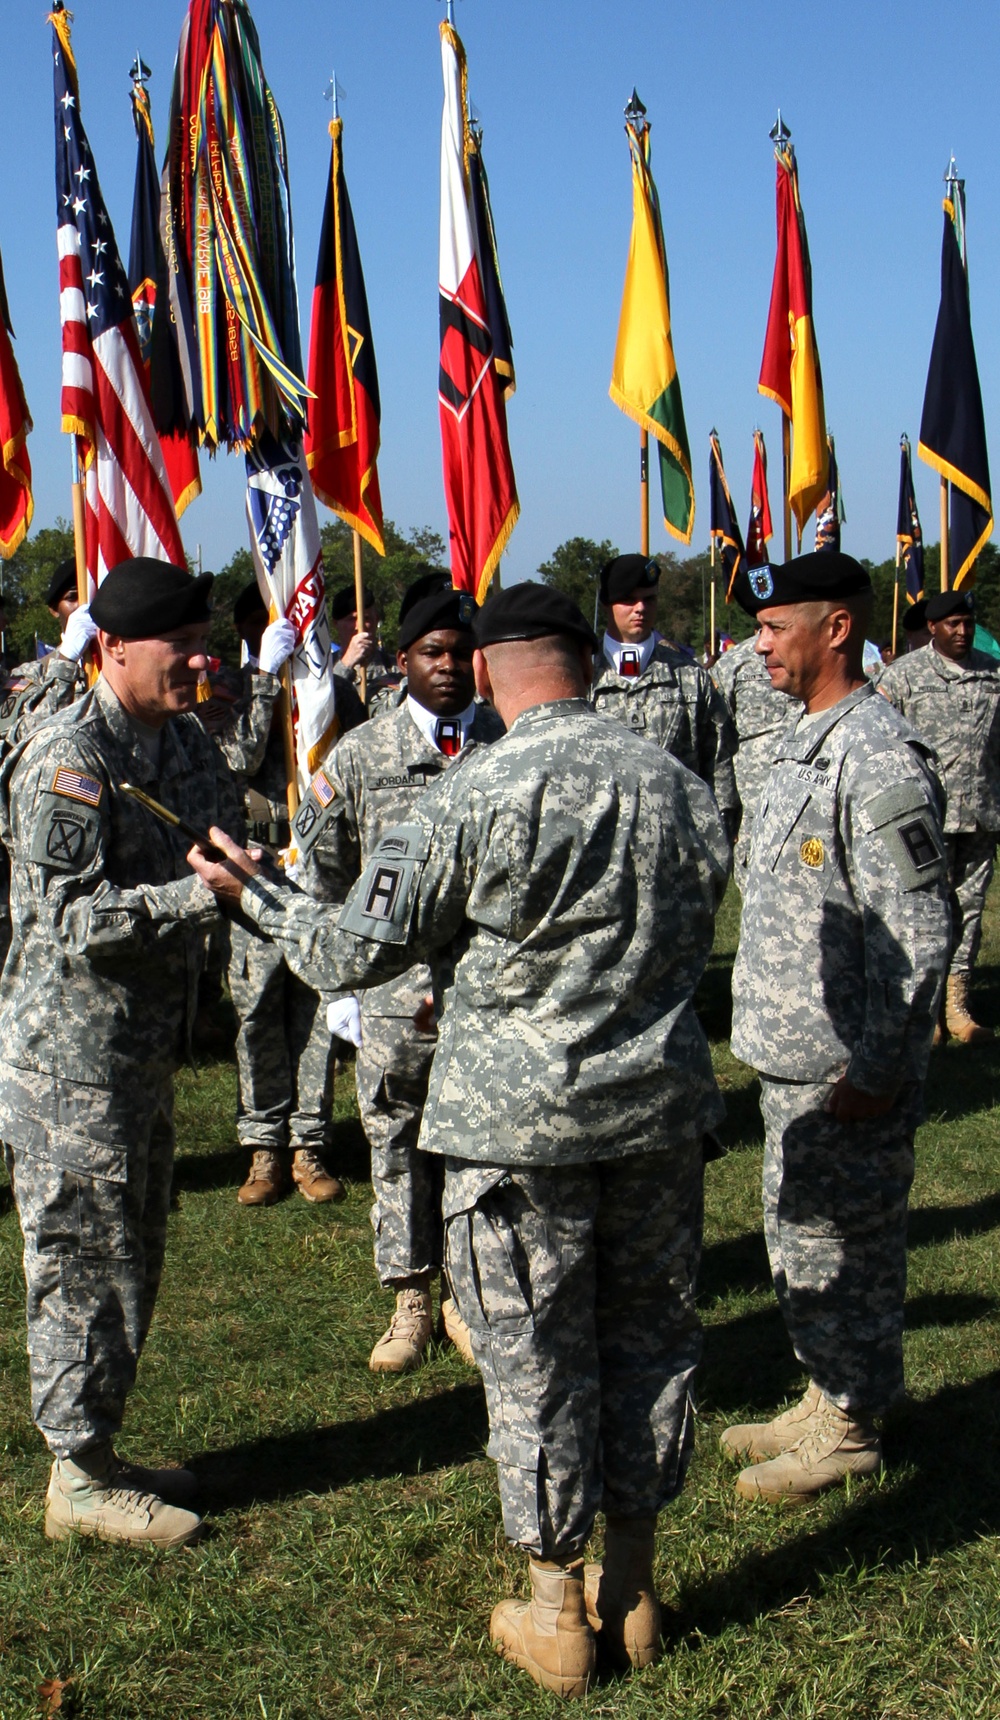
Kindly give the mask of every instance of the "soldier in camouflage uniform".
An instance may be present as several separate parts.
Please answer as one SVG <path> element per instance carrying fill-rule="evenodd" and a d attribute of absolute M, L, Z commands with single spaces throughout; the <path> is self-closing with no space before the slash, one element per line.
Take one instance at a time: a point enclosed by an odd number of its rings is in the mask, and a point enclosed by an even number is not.
<path fill-rule="evenodd" d="M 583 1695 L 595 1668 L 595 1628 L 617 1661 L 642 1666 L 658 1654 L 659 1616 L 651 1575 L 656 1514 L 681 1489 L 692 1438 L 691 1383 L 702 1345 L 693 1296 L 702 1218 L 702 1135 L 722 1114 L 707 1044 L 691 1002 L 711 948 L 715 905 L 728 873 L 729 849 L 712 794 L 686 769 L 587 706 L 594 636 L 575 604 L 551 588 L 523 583 L 499 594 L 476 619 L 477 683 L 509 728 L 490 748 L 472 748 L 381 839 L 340 918 L 249 873 L 247 858 L 231 846 L 228 867 L 190 858 L 211 886 L 244 909 L 314 983 L 369 987 L 406 970 L 415 959 L 430 962 L 441 1021 L 419 1144 L 444 1158 L 447 1268 L 486 1386 L 507 1535 L 530 1556 L 531 1603 L 502 1602 L 490 1630 L 501 1651 L 562 1696 Z M 599 1508 L 607 1515 L 605 1567 L 582 1568 L 583 1551 Z"/>
<path fill-rule="evenodd" d="M 764 1220 L 775 1291 L 796 1354 L 809 1373 L 804 1399 L 770 1423 L 734 1426 L 722 1437 L 726 1454 L 746 1462 L 736 1487 L 743 1498 L 805 1498 L 881 1466 L 877 1418 L 903 1391 L 902 1329 L 906 1274 L 906 1214 L 927 1058 L 947 960 L 949 925 L 938 787 L 924 740 L 875 691 L 862 672 L 862 650 L 871 589 L 868 573 L 848 556 L 827 551 L 751 571 L 738 599 L 762 622 L 757 642 L 776 688 L 804 700 L 805 711 L 782 738 L 756 814 L 733 986 L 733 1052 L 760 1072 L 765 1126 Z"/>
<path fill-rule="evenodd" d="M 409 818 L 411 806 L 465 747 L 497 740 L 504 728 L 492 708 L 474 703 L 472 599 L 453 590 L 444 575 L 401 614 L 399 661 L 410 689 L 403 704 L 342 742 L 316 777 L 296 819 L 293 835 L 306 865 L 305 887 L 323 900 L 343 903 L 388 828 Z M 376 1268 L 382 1285 L 396 1292 L 396 1309 L 389 1328 L 372 1350 L 372 1371 L 405 1372 L 420 1364 L 432 1332 L 431 1278 L 441 1268 L 441 1195 L 439 1163 L 417 1147 L 437 1034 L 418 1030 L 413 1019 L 430 987 L 430 973 L 419 965 L 399 979 L 365 992 L 362 1010 L 362 1041 L 356 1060 L 358 1107 L 371 1149 Z M 442 1287 L 442 1316 L 446 1331 L 470 1361 L 468 1339 L 447 1289 Z"/>
<path fill-rule="evenodd" d="M 237 1016 L 238 1137 L 252 1155 L 248 1174 L 236 1197 L 242 1206 L 270 1205 L 294 1187 L 313 1204 L 342 1199 L 344 1189 L 325 1163 L 332 1146 L 332 1112 L 335 1047 L 326 1024 L 326 1006 L 318 994 L 291 973 L 280 950 L 233 925 L 228 984 Z M 277 672 L 294 645 L 294 631 L 285 620 L 268 624 L 267 608 L 255 582 L 241 593 L 234 606 L 234 620 L 249 656 L 242 675 L 249 684 L 216 737 L 236 774 L 246 814 L 249 839 L 276 857 L 290 841 L 284 737 L 273 707 L 280 688 Z M 338 683 L 337 719 L 346 729 L 364 722 L 364 708 L 349 682 Z M 250 725 L 244 733 L 239 726 L 240 717 Z M 281 628 L 292 637 L 277 640 Z"/>
<path fill-rule="evenodd" d="M 398 686 L 401 676 L 395 661 L 379 642 L 379 614 L 374 595 L 366 588 L 364 592 L 364 612 L 360 628 L 358 624 L 355 585 L 339 589 L 331 598 L 331 617 L 338 647 L 334 660 L 334 674 L 353 688 L 358 687 L 360 670 L 365 669 L 366 700 L 368 704 L 391 693 Z"/>
<path fill-rule="evenodd" d="M 713 678 L 727 708 L 737 740 L 733 762 L 742 815 L 734 853 L 734 877 L 742 895 L 745 888 L 754 813 L 774 758 L 777 743 L 800 709 L 799 703 L 774 690 L 752 636 L 723 653 L 713 669 Z"/>
<path fill-rule="evenodd" d="M 597 660 L 590 697 L 595 709 L 622 722 L 634 733 L 648 739 L 680 760 L 712 789 L 730 835 L 734 836 L 739 820 L 739 801 L 733 767 L 735 737 L 726 707 L 707 670 L 666 641 L 655 630 L 658 601 L 659 563 L 644 556 L 624 555 L 606 564 L 600 575 L 599 596 L 607 615 L 607 628 Z"/>
<path fill-rule="evenodd" d="M 986 897 L 993 874 L 1000 815 L 1000 666 L 994 658 L 973 648 L 975 625 L 973 596 L 953 591 L 931 597 L 925 610 L 932 643 L 895 661 L 880 677 L 878 688 L 932 746 L 945 792 L 944 830 L 946 834 L 953 928 L 951 958 L 938 1039 L 952 1035 L 968 1045 L 990 1042 L 994 1034 L 976 1022 L 969 1010 L 969 991 L 979 946 Z"/>
<path fill-rule="evenodd" d="M 199 827 L 243 831 L 230 773 L 192 711 L 206 657 L 210 576 L 193 580 L 186 570 L 140 559 L 112 570 L 92 605 L 103 652 L 103 672 L 94 689 L 16 746 L 0 773 L 0 826 L 12 859 L 13 941 L 0 995 L 0 1124 L 24 1239 L 32 1414 L 54 1457 L 47 1499 L 46 1534 L 59 1539 L 73 1530 L 117 1540 L 175 1546 L 193 1539 L 201 1520 L 179 1504 L 190 1499 L 195 1479 L 186 1470 L 150 1471 L 122 1462 L 113 1448 L 155 1304 L 163 1260 L 173 1156 L 172 1077 L 186 1053 L 206 930 L 217 921 L 216 904 L 185 866 L 185 839 L 119 790 L 124 781 L 136 783 Z"/>

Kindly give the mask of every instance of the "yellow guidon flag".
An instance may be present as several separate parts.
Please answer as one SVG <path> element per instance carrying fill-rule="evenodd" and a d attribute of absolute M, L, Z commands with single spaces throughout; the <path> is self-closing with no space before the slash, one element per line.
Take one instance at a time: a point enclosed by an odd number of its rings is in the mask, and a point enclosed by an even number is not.
<path fill-rule="evenodd" d="M 650 169 L 649 126 L 635 94 L 625 116 L 632 163 L 633 222 L 610 390 L 612 401 L 657 440 L 665 529 L 685 544 L 692 541 L 695 505 L 690 452 L 672 340 L 668 273 L 658 195 Z"/>

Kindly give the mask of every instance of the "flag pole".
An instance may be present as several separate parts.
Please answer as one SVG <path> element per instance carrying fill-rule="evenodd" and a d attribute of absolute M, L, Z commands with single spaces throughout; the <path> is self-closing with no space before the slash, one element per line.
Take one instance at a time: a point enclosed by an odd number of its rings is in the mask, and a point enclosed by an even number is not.
<path fill-rule="evenodd" d="M 790 420 L 783 412 L 782 417 L 783 490 L 784 530 L 784 561 L 790 560 L 792 553 L 792 519 L 790 495 L 791 447 L 791 429 Z"/>
<path fill-rule="evenodd" d="M 650 553 L 649 491 L 648 432 L 643 428 L 640 432 L 640 550 L 643 555 L 648 557 Z"/>
<path fill-rule="evenodd" d="M 895 566 L 892 635 L 892 649 L 893 657 L 896 656 L 899 601 L 899 572 L 901 555 L 900 544 L 897 536 Z"/>
<path fill-rule="evenodd" d="M 949 588 L 949 482 L 943 475 L 940 480 L 940 590 L 945 593 Z"/>
<path fill-rule="evenodd" d="M 364 589 L 362 563 L 362 541 L 360 532 L 355 529 L 353 533 L 354 576 L 356 609 L 356 632 L 364 631 Z M 363 663 L 360 667 L 360 689 L 362 702 L 367 703 L 367 669 Z"/>
<path fill-rule="evenodd" d="M 713 560 L 713 575 L 710 582 L 710 629 L 709 652 L 712 657 L 716 657 L 716 589 L 714 577 L 714 558 Z"/>
<path fill-rule="evenodd" d="M 70 436 L 71 451 L 72 512 L 74 532 L 74 544 L 78 601 L 81 606 L 88 604 L 90 595 L 86 551 L 85 493 L 80 470 L 78 444 L 76 434 Z"/>

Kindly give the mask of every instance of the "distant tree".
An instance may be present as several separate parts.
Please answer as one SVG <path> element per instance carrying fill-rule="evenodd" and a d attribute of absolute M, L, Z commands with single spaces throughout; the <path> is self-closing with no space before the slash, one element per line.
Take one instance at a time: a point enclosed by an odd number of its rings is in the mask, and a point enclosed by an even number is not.
<path fill-rule="evenodd" d="M 6 650 L 11 662 L 22 662 L 35 657 L 37 638 L 53 645 L 58 643 L 59 627 L 44 603 L 45 592 L 57 565 L 74 556 L 74 540 L 72 527 L 64 518 L 58 518 L 54 527 L 43 528 L 23 543 L 16 555 L 2 566 L 4 605 L 7 619 Z"/>
<path fill-rule="evenodd" d="M 385 558 L 381 557 L 365 542 L 362 546 L 362 569 L 365 586 L 375 595 L 381 615 L 383 644 L 391 651 L 395 648 L 399 605 L 406 588 L 417 578 L 432 569 L 447 574 L 447 547 L 441 536 L 429 527 L 414 528 L 403 534 L 390 519 L 384 522 Z M 324 522 L 321 532 L 327 589 L 331 598 L 341 589 L 354 583 L 353 531 L 339 518 Z"/>
<path fill-rule="evenodd" d="M 619 553 L 609 539 L 599 542 L 581 537 L 574 537 L 564 542 L 554 551 L 550 560 L 541 564 L 537 570 L 540 579 L 569 597 L 576 603 L 589 621 L 593 621 L 600 572 L 604 564 Z"/>

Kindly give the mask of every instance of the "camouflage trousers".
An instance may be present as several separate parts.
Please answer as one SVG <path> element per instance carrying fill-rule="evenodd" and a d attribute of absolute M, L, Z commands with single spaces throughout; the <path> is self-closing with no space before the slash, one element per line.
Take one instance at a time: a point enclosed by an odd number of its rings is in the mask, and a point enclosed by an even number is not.
<path fill-rule="evenodd" d="M 657 1513 L 682 1487 L 693 1438 L 692 1379 L 703 1348 L 693 1289 L 700 1255 L 703 1180 L 700 1145 L 571 1167 L 509 1167 L 446 1159 L 444 1203 L 446 1269 L 484 1381 L 490 1418 L 490 1454 L 495 1460 L 507 1539 L 538 1557 L 573 1556 L 587 1543 L 598 1509 L 625 1517 Z"/>
<path fill-rule="evenodd" d="M 174 1148 L 172 1078 L 148 1084 L 127 1103 L 121 1095 L 19 1070 L 6 1070 L 2 1082 L 5 1155 L 22 1229 L 32 1416 L 53 1454 L 63 1458 L 118 1433 L 153 1313 L 163 1267 Z"/>
<path fill-rule="evenodd" d="M 978 829 L 970 833 L 947 835 L 946 840 L 953 932 L 953 944 L 949 972 L 958 975 L 971 976 L 980 947 L 983 917 L 988 889 L 993 876 L 997 833 Z"/>
<path fill-rule="evenodd" d="M 376 1272 L 383 1286 L 416 1274 L 437 1271 L 442 1259 L 441 1187 L 442 1179 L 441 1159 L 421 1151 L 417 1144 L 437 1035 L 420 1033 L 411 1019 L 370 1016 L 366 1011 L 363 1015 L 363 1048 L 357 1052 L 356 1079 L 360 1117 L 371 1149 L 371 1170 L 374 1199 L 371 1214 Z"/>
<path fill-rule="evenodd" d="M 919 1115 L 920 1094 L 899 1100 L 886 1116 L 848 1125 L 837 1122 L 823 1110 L 831 1083 L 809 1084 L 761 1078 L 762 1104 L 766 1133 L 763 1185 L 764 1227 L 776 1295 L 796 1356 L 825 1395 L 842 1408 L 880 1413 L 903 1393 L 903 1317 L 906 1283 L 907 1202 L 914 1171 L 914 1137 Z"/>
<path fill-rule="evenodd" d="M 277 1150 L 308 1146 L 322 1155 L 332 1140 L 334 1045 L 327 1027 L 325 1001 L 291 972 L 277 946 L 232 925 L 229 985 L 239 1024 L 236 1049 L 239 1086 L 237 1133 L 244 1146 Z"/>

